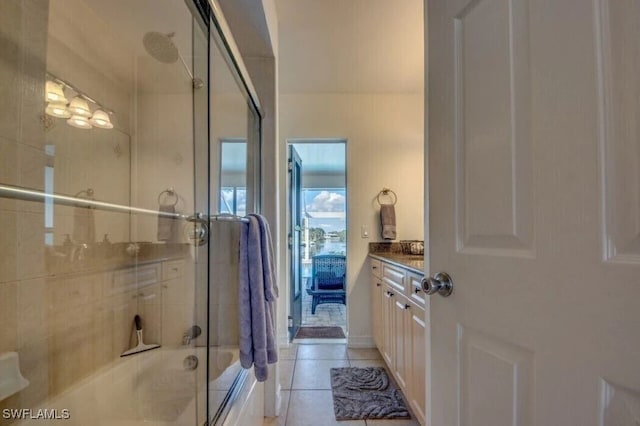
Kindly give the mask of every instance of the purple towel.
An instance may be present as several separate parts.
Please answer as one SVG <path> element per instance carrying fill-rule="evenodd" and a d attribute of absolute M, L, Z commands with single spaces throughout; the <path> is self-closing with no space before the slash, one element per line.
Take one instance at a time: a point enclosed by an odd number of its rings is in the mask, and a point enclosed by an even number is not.
<path fill-rule="evenodd" d="M 275 300 L 278 296 L 278 291 L 273 260 L 273 251 L 269 225 L 264 217 L 252 214 L 248 216 L 250 222 L 244 225 L 240 239 L 240 253 L 239 266 L 240 270 L 239 301 L 239 338 L 240 360 L 243 368 L 250 368 L 253 364 L 255 375 L 258 381 L 265 381 L 268 376 L 268 365 L 278 361 L 275 333 Z"/>

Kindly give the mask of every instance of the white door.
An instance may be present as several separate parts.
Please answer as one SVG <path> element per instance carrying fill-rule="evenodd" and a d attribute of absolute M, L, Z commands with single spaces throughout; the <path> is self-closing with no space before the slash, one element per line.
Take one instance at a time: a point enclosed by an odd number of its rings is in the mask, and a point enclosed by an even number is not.
<path fill-rule="evenodd" d="M 430 274 L 445 271 L 453 277 L 454 293 L 449 297 L 430 296 L 431 315 L 429 415 L 431 426 L 637 426 L 640 419 L 640 0 L 428 0 L 428 156 L 429 164 Z"/>

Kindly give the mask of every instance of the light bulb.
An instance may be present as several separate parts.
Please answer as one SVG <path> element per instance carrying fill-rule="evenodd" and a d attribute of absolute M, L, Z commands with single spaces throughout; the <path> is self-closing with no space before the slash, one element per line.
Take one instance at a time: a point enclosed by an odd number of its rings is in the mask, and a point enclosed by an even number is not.
<path fill-rule="evenodd" d="M 67 118 L 71 117 L 71 114 L 67 107 L 64 103 L 51 102 L 47 106 L 45 110 L 46 114 L 54 117 L 61 118 Z"/>
<path fill-rule="evenodd" d="M 96 110 L 90 120 L 90 123 L 97 127 L 104 129 L 112 129 L 113 125 L 110 120 L 109 114 L 102 110 Z"/>
<path fill-rule="evenodd" d="M 93 127 L 90 123 L 87 118 L 79 115 L 72 115 L 67 121 L 68 124 L 74 127 L 82 129 L 90 129 Z"/>
<path fill-rule="evenodd" d="M 46 81 L 46 100 L 49 102 L 62 103 L 66 105 L 68 101 L 65 96 L 62 86 L 52 81 Z"/>
<path fill-rule="evenodd" d="M 76 95 L 72 100 L 69 106 L 69 108 L 72 114 L 88 118 L 91 116 L 91 112 L 89 108 L 88 104 L 86 100 Z"/>

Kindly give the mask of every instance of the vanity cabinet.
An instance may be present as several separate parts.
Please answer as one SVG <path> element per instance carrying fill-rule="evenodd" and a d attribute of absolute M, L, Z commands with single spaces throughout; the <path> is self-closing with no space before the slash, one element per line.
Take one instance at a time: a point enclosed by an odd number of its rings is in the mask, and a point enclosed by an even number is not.
<path fill-rule="evenodd" d="M 372 302 L 372 320 L 374 340 L 389 370 L 404 393 L 417 419 L 421 424 L 425 425 L 426 383 L 426 312 L 428 305 L 421 284 L 422 275 L 394 264 L 376 259 L 370 258 Z"/>
<path fill-rule="evenodd" d="M 107 272 L 107 295 L 113 299 L 113 314 L 117 324 L 115 331 L 117 335 L 116 342 L 116 349 L 118 353 L 138 342 L 131 340 L 133 317 L 136 313 L 141 316 L 143 323 L 145 344 L 154 343 L 171 346 L 181 346 L 183 333 L 192 325 L 189 320 L 189 313 L 193 311 L 193 292 L 187 282 L 184 272 L 185 264 L 184 259 L 175 260 L 153 263 Z"/>

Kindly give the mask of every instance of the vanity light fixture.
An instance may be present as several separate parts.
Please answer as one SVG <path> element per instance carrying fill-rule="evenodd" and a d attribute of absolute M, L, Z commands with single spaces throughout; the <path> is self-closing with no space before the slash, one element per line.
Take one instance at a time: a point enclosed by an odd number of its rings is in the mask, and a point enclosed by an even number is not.
<path fill-rule="evenodd" d="M 47 71 L 46 92 L 45 96 L 47 103 L 45 114 L 54 117 L 67 119 L 67 123 L 72 126 L 81 129 L 90 129 L 94 127 L 105 129 L 113 129 L 113 124 L 110 117 L 113 113 L 113 111 L 105 107 L 72 84 L 56 76 Z M 73 97 L 70 103 L 65 96 L 65 90 L 72 93 Z M 93 114 L 91 108 L 95 108 Z M 93 107 L 89 106 L 93 103 Z"/>
<path fill-rule="evenodd" d="M 46 114 L 54 117 L 61 118 L 67 118 L 71 117 L 71 114 L 65 103 L 50 102 L 47 106 L 45 110 Z"/>
<path fill-rule="evenodd" d="M 106 129 L 112 129 L 113 125 L 110 119 L 109 114 L 102 110 L 98 109 L 93 114 L 93 115 L 89 121 L 91 124 L 99 128 Z"/>
<path fill-rule="evenodd" d="M 63 90 L 63 86 L 53 81 L 48 80 L 45 87 L 46 89 L 46 100 L 49 102 L 58 103 L 62 103 L 66 105 L 68 102 L 67 98 L 66 98 Z"/>
<path fill-rule="evenodd" d="M 74 127 L 81 129 L 90 129 L 93 127 L 92 125 L 87 118 L 87 117 L 79 115 L 72 115 L 67 121 L 68 124 Z"/>
<path fill-rule="evenodd" d="M 81 116 L 87 118 L 92 116 L 91 112 L 89 108 L 88 102 L 83 98 L 79 96 L 75 96 L 71 101 L 69 105 L 69 109 L 73 115 Z"/>

